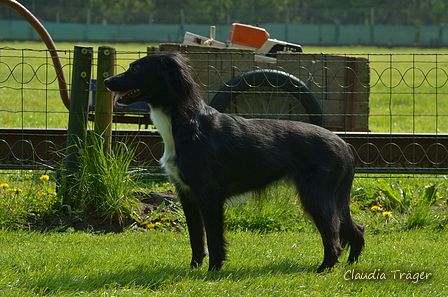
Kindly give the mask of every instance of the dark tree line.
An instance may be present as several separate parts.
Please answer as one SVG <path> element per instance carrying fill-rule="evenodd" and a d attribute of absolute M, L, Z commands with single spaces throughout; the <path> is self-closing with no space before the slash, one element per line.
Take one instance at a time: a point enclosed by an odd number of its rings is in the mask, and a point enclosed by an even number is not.
<path fill-rule="evenodd" d="M 364 24 L 413 25 L 428 25 L 439 26 L 448 24 L 448 1 L 444 0 L 335 0 L 331 1 L 325 0 L 244 0 L 138 0 L 72 0 L 68 2 L 64 0 L 23 0 L 19 1 L 33 12 L 40 19 L 44 21 L 83 23 L 140 24 L 227 24 L 237 21 L 251 24 L 260 23 L 284 23 L 323 24 Z M 16 19 L 21 18 L 13 11 L 4 5 L 0 5 L 0 19 Z"/>

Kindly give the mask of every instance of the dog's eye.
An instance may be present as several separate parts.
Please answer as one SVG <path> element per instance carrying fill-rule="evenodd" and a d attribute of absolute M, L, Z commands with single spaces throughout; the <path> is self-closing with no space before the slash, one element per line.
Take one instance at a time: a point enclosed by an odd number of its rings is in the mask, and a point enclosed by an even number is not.
<path fill-rule="evenodd" d="M 135 66 L 131 66 L 131 71 L 134 73 L 138 72 L 138 68 Z"/>

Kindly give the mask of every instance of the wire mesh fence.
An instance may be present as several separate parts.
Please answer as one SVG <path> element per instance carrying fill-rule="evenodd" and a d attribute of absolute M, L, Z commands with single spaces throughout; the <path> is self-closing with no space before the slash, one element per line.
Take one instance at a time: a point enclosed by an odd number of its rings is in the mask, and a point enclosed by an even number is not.
<path fill-rule="evenodd" d="M 192 75 L 201 88 L 204 100 L 219 110 L 249 118 L 272 118 L 313 122 L 317 120 L 319 124 L 337 133 L 351 145 L 356 157 L 357 173 L 367 173 L 446 174 L 448 170 L 448 91 L 448 54 L 382 54 L 364 53 L 353 55 L 345 55 L 297 53 L 282 53 L 269 57 L 256 55 L 248 51 L 234 51 L 227 49 L 196 48 L 190 47 L 185 54 L 189 60 Z M 55 170 L 61 166 L 65 153 L 69 112 L 61 100 L 57 74 L 51 61 L 51 52 L 46 50 L 20 49 L 5 47 L 0 50 L 0 170 L 48 169 Z M 127 107 L 119 106 L 114 109 L 114 143 L 126 144 L 137 149 L 136 166 L 156 166 L 163 152 L 163 142 L 151 125 L 148 105 L 139 104 Z M 129 63 L 154 51 L 187 50 L 176 45 L 166 44 L 156 48 L 143 49 L 139 51 L 117 51 L 116 74 L 125 71 Z M 72 86 L 73 50 L 59 50 L 68 88 Z M 91 111 L 90 120 L 94 117 L 96 91 L 94 77 L 85 77 L 91 88 L 90 107 Z M 92 73 L 97 73 L 95 57 L 92 62 Z"/>

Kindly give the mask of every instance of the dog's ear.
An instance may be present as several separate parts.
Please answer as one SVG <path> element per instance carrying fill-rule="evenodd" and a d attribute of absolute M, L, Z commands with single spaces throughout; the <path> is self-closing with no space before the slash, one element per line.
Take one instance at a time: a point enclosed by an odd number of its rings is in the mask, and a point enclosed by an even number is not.
<path fill-rule="evenodd" d="M 174 101 L 178 101 L 185 96 L 184 85 L 184 67 L 183 62 L 178 56 L 178 54 L 172 53 L 167 53 L 169 54 L 161 55 L 158 68 L 159 75 L 163 80 L 167 89 L 169 97 Z"/>
<path fill-rule="evenodd" d="M 159 70 L 160 74 L 162 74 L 166 71 L 169 71 L 170 68 L 173 68 L 173 64 L 169 58 L 167 57 L 170 57 L 166 55 L 162 55 L 160 58 L 159 65 Z"/>
<path fill-rule="evenodd" d="M 188 110 L 194 110 L 195 104 L 200 97 L 197 85 L 191 76 L 188 64 L 185 58 L 179 53 L 169 53 L 161 57 L 159 68 L 159 74 L 164 80 L 169 96 L 172 101 L 176 105 L 178 110 L 182 115 L 187 116 Z"/>

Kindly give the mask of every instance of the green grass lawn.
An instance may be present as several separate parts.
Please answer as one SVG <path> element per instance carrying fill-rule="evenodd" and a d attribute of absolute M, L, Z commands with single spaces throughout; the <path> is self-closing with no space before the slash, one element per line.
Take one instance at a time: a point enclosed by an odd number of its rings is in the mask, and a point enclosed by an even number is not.
<path fill-rule="evenodd" d="M 319 235 L 315 232 L 276 232 L 261 235 L 253 232 L 229 232 L 229 259 L 221 271 L 209 273 L 204 267 L 196 270 L 188 268 L 190 253 L 187 233 L 161 232 L 155 231 L 100 235 L 81 233 L 40 233 L 17 231 L 0 231 L 0 293 L 5 296 L 213 296 L 445 296 L 448 289 L 447 278 L 447 255 L 444 246 L 448 239 L 447 232 L 430 232 L 415 230 L 388 234 L 366 236 L 367 248 L 359 262 L 353 265 L 340 264 L 330 272 L 316 274 L 315 270 L 322 258 L 322 248 Z"/>
<path fill-rule="evenodd" d="M 130 229 L 120 234 L 97 232 L 92 229 L 80 232 L 62 225 L 54 231 L 26 231 L 44 216 L 57 212 L 58 196 L 53 195 L 54 176 L 22 175 L 9 176 L 8 186 L 0 185 L 0 227 L 0 293 L 4 296 L 153 296 L 335 296 L 408 296 L 409 292 L 417 296 L 445 296 L 448 285 L 446 243 L 448 236 L 447 194 L 448 182 L 442 178 L 411 179 L 397 178 L 391 179 L 357 178 L 353 188 L 351 209 L 355 220 L 366 227 L 366 248 L 359 262 L 349 267 L 345 262 L 347 255 L 343 254 L 339 265 L 329 272 L 316 275 L 315 270 L 321 261 L 323 251 L 320 236 L 311 222 L 304 215 L 292 189 L 281 182 L 260 195 L 238 197 L 227 203 L 225 213 L 229 246 L 228 260 L 221 272 L 207 272 L 205 267 L 194 271 L 189 268 L 190 246 L 184 220 L 180 219 L 181 228 L 172 229 L 148 222 L 141 226 L 147 231 Z M 172 187 L 167 184 L 148 184 L 146 191 L 159 191 Z"/>

